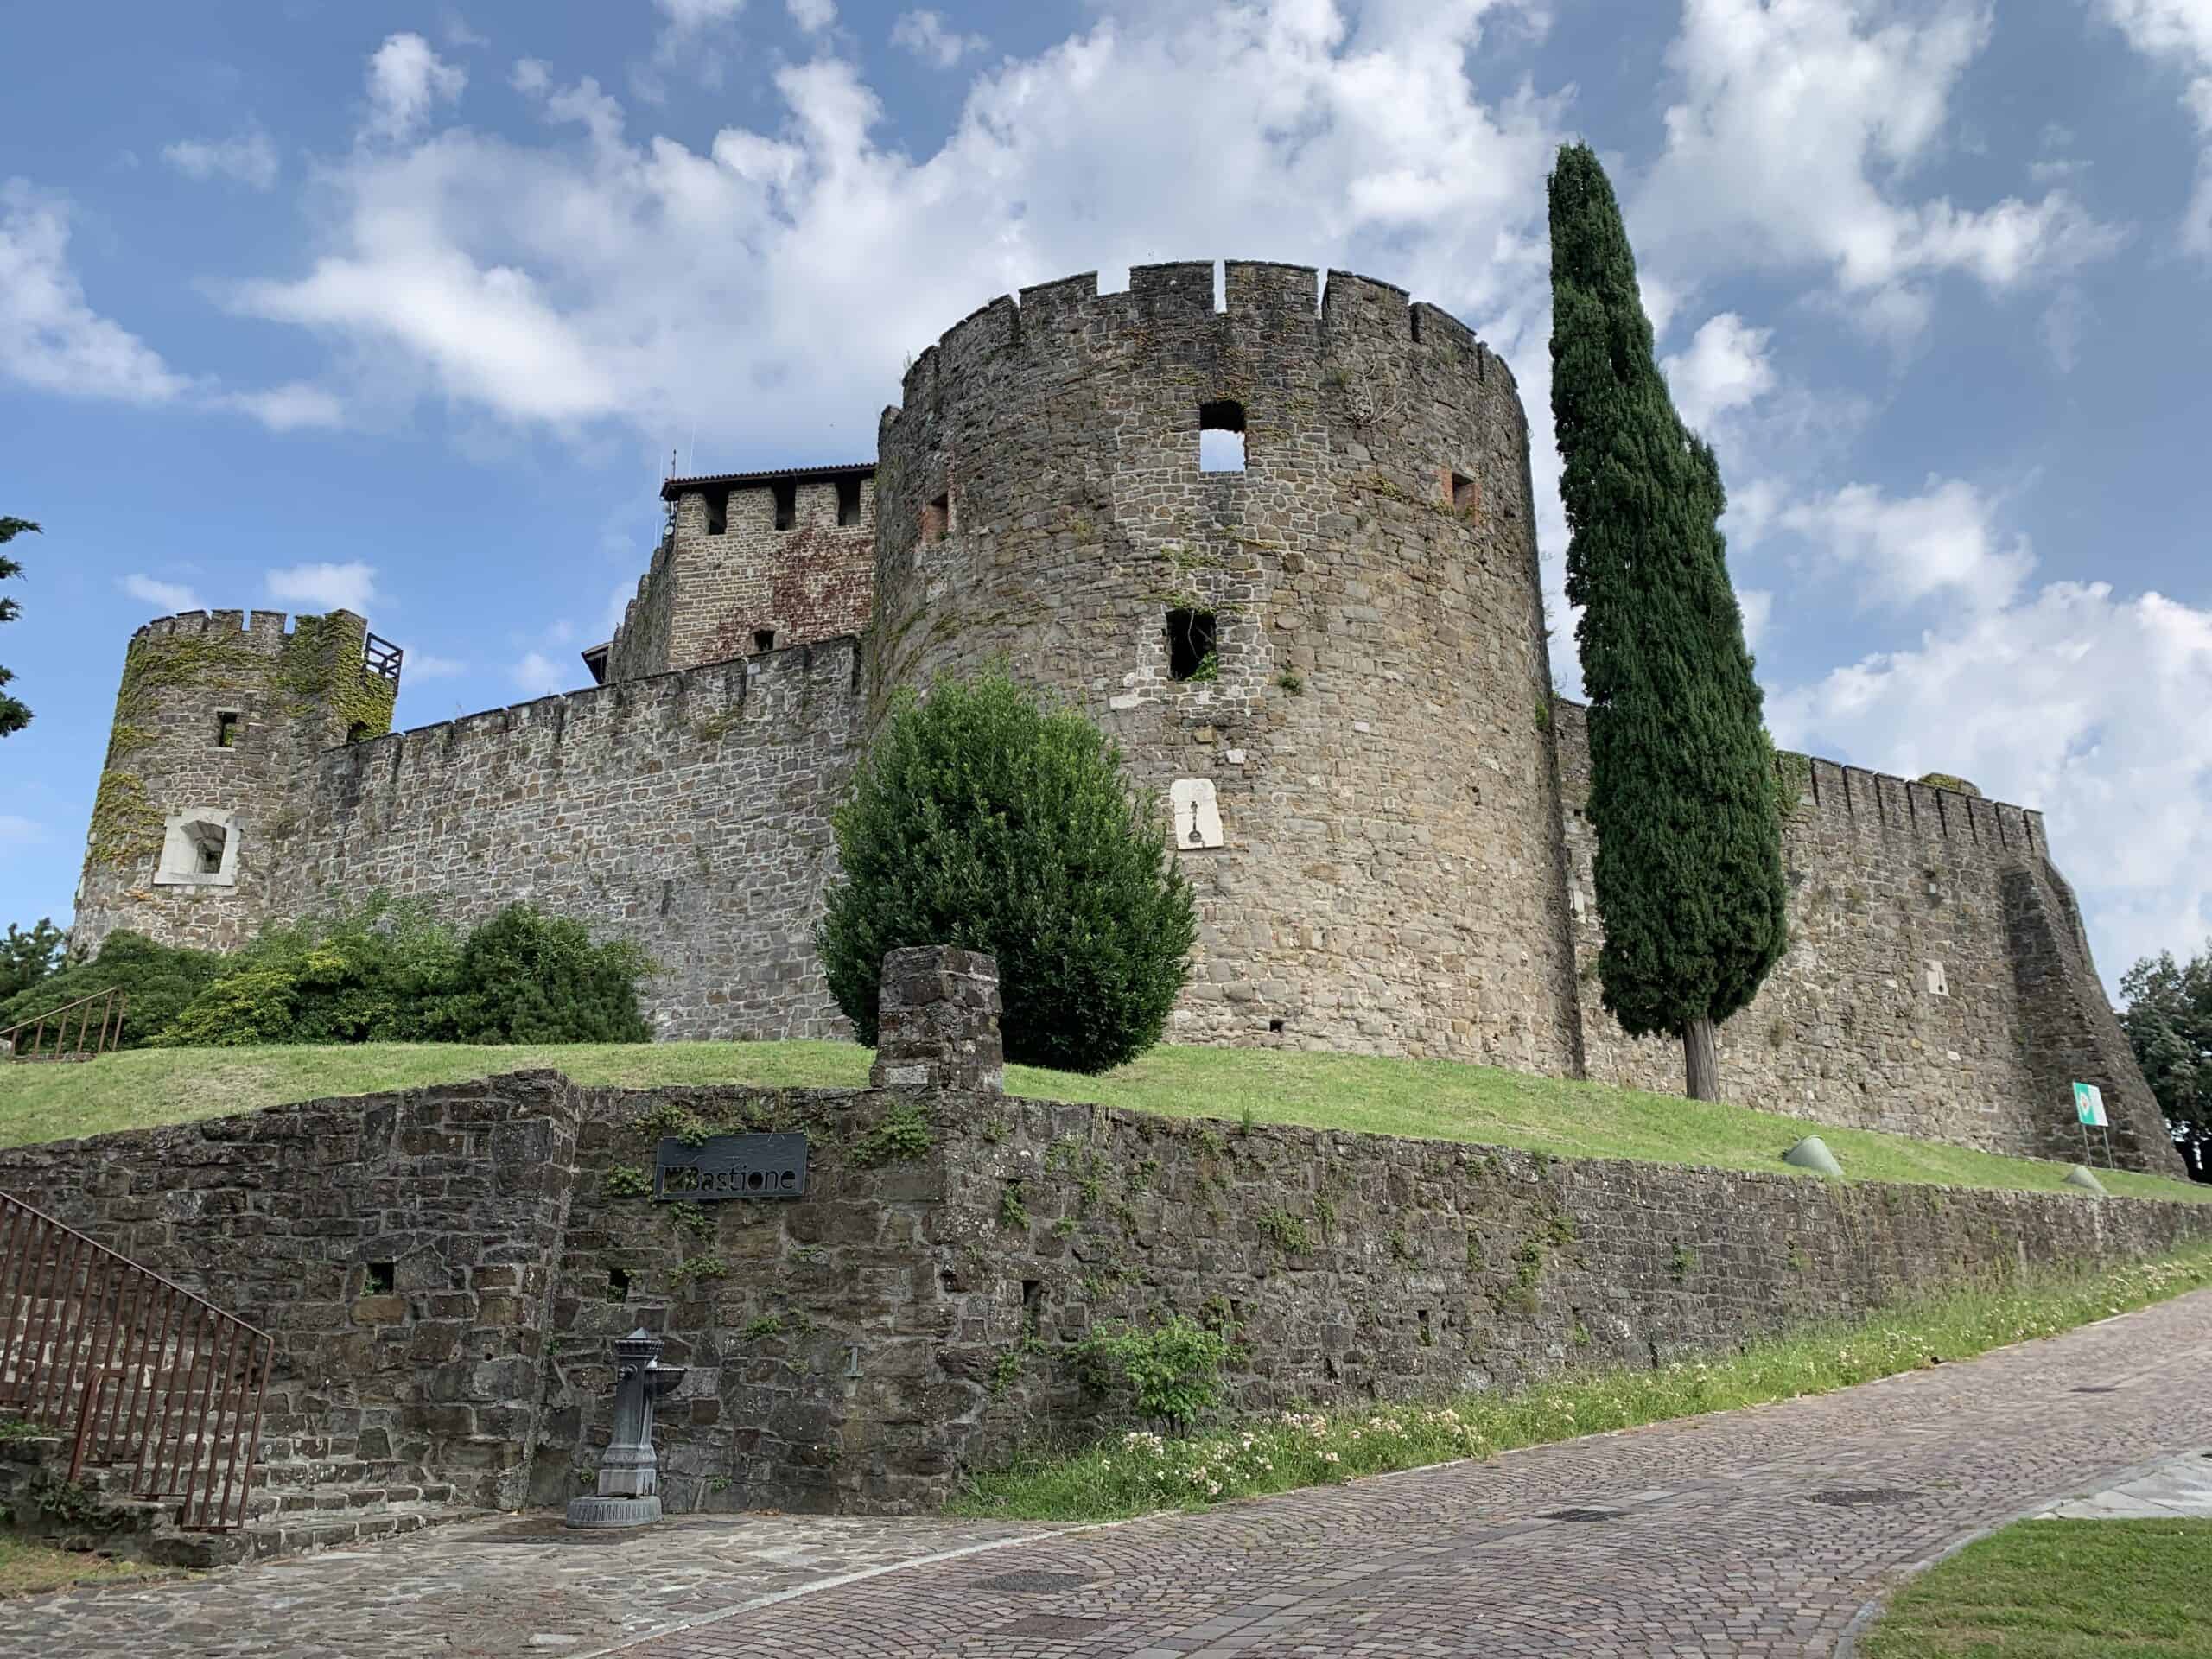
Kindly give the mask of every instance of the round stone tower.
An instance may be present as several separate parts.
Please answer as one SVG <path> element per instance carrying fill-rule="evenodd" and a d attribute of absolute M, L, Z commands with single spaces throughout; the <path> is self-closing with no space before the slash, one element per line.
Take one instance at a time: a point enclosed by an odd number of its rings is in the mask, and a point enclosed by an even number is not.
<path fill-rule="evenodd" d="M 1161 828 L 1198 893 L 1201 942 L 1170 1039 L 1465 1058 L 1555 1074 L 1580 1069 L 1546 641 L 1532 522 L 1527 427 L 1510 373 L 1459 321 L 1380 282 L 1304 268 L 1231 262 L 1218 309 L 1211 264 L 1139 267 L 1128 292 L 1102 296 L 1089 274 L 1002 297 L 963 321 L 917 361 L 880 425 L 871 710 L 893 689 L 1004 661 L 1020 680 L 1059 692 L 1109 730 L 1137 781 L 1161 797 Z"/>
<path fill-rule="evenodd" d="M 284 862 L 283 845 L 297 828 L 321 751 L 390 731 L 401 653 L 369 633 L 363 618 L 344 610 L 288 621 L 283 613 L 200 612 L 156 620 L 138 630 L 128 646 L 113 727 L 95 801 L 72 934 L 72 953 L 87 957 L 113 929 L 130 929 L 168 944 L 230 950 L 249 940 L 268 916 L 271 883 Z"/>

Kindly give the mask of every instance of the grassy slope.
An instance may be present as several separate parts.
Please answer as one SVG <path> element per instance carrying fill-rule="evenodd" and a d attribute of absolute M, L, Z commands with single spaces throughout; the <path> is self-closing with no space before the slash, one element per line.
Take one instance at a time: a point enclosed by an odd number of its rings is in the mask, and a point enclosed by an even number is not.
<path fill-rule="evenodd" d="M 1010 1094 L 1103 1103 L 1178 1116 L 1205 1116 L 1504 1145 L 1554 1154 L 1788 1172 L 1778 1154 L 1816 1128 L 1853 1179 L 2055 1190 L 2065 1166 L 1895 1136 L 1821 1126 L 1776 1114 L 1443 1061 L 1408 1061 L 1286 1051 L 1164 1047 L 1103 1078 L 1009 1067 Z M 82 1065 L 0 1065 L 0 1147 L 202 1118 L 299 1100 L 395 1090 L 536 1067 L 556 1067 L 582 1083 L 640 1087 L 667 1084 L 743 1083 L 788 1086 L 864 1086 L 870 1054 L 851 1044 L 798 1043 L 504 1047 L 374 1045 L 351 1047 L 133 1052 Z M 2212 1201 L 2212 1187 L 2114 1173 L 2102 1177 L 2117 1194 Z"/>
<path fill-rule="evenodd" d="M 1920 1659 L 1934 1656 L 2003 1656 L 2007 1659 L 2126 1659 L 2212 1654 L 2212 1519 L 2130 1521 L 2039 1520 L 2018 1523 L 1974 1545 L 1917 1579 L 1901 1592 L 1860 1647 L 1867 1659 Z"/>

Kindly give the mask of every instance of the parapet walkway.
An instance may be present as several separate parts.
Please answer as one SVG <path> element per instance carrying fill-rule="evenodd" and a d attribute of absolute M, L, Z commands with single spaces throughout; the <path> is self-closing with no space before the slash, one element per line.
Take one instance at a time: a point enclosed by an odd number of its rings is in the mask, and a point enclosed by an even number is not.
<path fill-rule="evenodd" d="M 1859 1611 L 1910 1571 L 1984 1528 L 2138 1479 L 2151 1465 L 2212 1445 L 2212 1291 L 2068 1334 L 1846 1391 L 1248 1503 L 1210 1513 L 1083 1529 L 807 1517 L 692 1517 L 613 1548 L 562 1541 L 546 1522 L 475 1523 L 289 1564 L 253 1566 L 195 1585 L 76 1592 L 0 1608 L 0 1659 L 130 1653 L 137 1659 L 232 1659 L 279 1654 L 320 1659 L 620 1653 L 624 1659 L 1300 1659 L 1313 1655 L 1516 1659 L 1529 1656 L 1812 1656 L 1833 1654 Z"/>

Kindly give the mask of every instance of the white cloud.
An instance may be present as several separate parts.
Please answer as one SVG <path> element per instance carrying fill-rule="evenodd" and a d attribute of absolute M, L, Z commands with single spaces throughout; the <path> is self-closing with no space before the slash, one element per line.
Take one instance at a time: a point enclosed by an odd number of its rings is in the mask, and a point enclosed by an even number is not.
<path fill-rule="evenodd" d="M 1741 613 L 1745 642 L 1748 648 L 1756 652 L 1763 641 L 1771 619 L 1774 595 L 1771 591 L 1754 588 L 1738 588 L 1736 594 Z"/>
<path fill-rule="evenodd" d="M 390 35 L 370 59 L 367 74 L 369 111 L 364 135 L 397 143 L 409 140 L 429 122 L 437 105 L 456 101 L 466 86 L 466 71 L 443 61 L 421 35 L 406 32 Z"/>
<path fill-rule="evenodd" d="M 795 25 L 805 33 L 818 33 L 830 27 L 836 21 L 837 14 L 835 0 L 786 0 L 787 11 Z"/>
<path fill-rule="evenodd" d="M 1737 313 L 1717 314 L 1700 327 L 1686 353 L 1664 359 L 1662 364 L 1675 407 L 1684 421 L 1697 431 L 1710 434 L 1716 416 L 1748 405 L 1774 388 L 1777 378 L 1767 357 L 1772 331 L 1749 327 Z"/>
<path fill-rule="evenodd" d="M 542 696 L 569 689 L 582 673 L 580 664 L 574 671 L 533 649 L 510 666 L 510 677 L 518 688 L 533 696 Z"/>
<path fill-rule="evenodd" d="M 746 0 L 654 0 L 655 8 L 669 19 L 672 29 L 685 33 L 694 33 L 733 21 L 742 10 Z"/>
<path fill-rule="evenodd" d="M 2151 593 L 2124 600 L 2102 583 L 2050 583 L 2012 607 L 1970 614 L 1927 634 L 1916 648 L 1873 656 L 1767 702 L 1778 741 L 1912 775 L 1936 769 L 1969 778 L 1992 797 L 2044 809 L 2053 855 L 2079 891 L 2107 986 L 2139 957 L 2168 948 L 2184 954 L 2201 947 L 2212 912 L 2212 613 Z"/>
<path fill-rule="evenodd" d="M 469 664 L 464 661 L 422 652 L 408 651 L 403 659 L 403 677 L 416 683 L 460 677 L 468 671 Z"/>
<path fill-rule="evenodd" d="M 208 608 L 188 586 L 160 580 L 140 573 L 132 573 L 120 579 L 118 585 L 130 597 L 153 607 L 161 614 L 175 614 Z"/>
<path fill-rule="evenodd" d="M 92 310 L 67 257 L 69 208 L 63 197 L 37 191 L 26 181 L 17 178 L 0 182 L 0 372 L 38 390 L 145 404 L 169 401 L 188 390 L 188 382 L 168 369 L 159 354 L 124 327 Z"/>
<path fill-rule="evenodd" d="M 1930 476 L 1921 494 L 1893 499 L 1877 486 L 1856 484 L 1788 506 L 1775 515 L 1775 523 L 1803 536 L 1866 583 L 1873 597 L 1891 604 L 1908 604 L 1944 594 L 1955 594 L 1978 610 L 1987 611 L 2009 602 L 2034 566 L 2025 537 L 2005 543 L 1993 525 L 1993 504 L 1970 483 Z"/>
<path fill-rule="evenodd" d="M 1925 325 L 1926 304 L 1916 283 L 1942 270 L 1966 272 L 1996 289 L 2107 256 L 2121 239 L 2062 190 L 2032 202 L 2010 197 L 1982 209 L 1962 208 L 1944 199 L 1909 200 L 1910 175 L 1938 150 L 1953 87 L 1989 38 L 1993 12 L 1982 0 L 1943 0 L 1910 13 L 1863 0 L 1685 0 L 1682 25 L 1669 58 L 1683 81 L 1681 99 L 1665 111 L 1666 149 L 1637 201 L 1631 226 L 1673 266 L 1705 270 L 1755 262 L 1824 267 L 1854 312 L 1882 333 L 1899 334 Z"/>
<path fill-rule="evenodd" d="M 281 166 L 274 143 L 257 123 L 253 123 L 241 134 L 220 141 L 182 140 L 163 147 L 162 158 L 184 175 L 200 181 L 219 177 L 227 178 L 259 190 L 269 190 L 276 181 Z"/>
<path fill-rule="evenodd" d="M 269 569 L 265 574 L 265 588 L 271 597 L 283 602 L 315 607 L 323 611 L 345 609 L 363 614 L 377 597 L 374 567 L 358 560 L 343 563 L 306 563 L 286 568 Z"/>
<path fill-rule="evenodd" d="M 1356 28 L 1324 0 L 1266 0 L 1180 10 L 1116 0 L 1102 22 L 1036 56 L 981 72 L 943 146 L 918 156 L 877 142 L 881 104 L 852 63 L 831 57 L 777 70 L 780 118 L 720 131 L 704 154 L 670 137 L 632 137 L 619 105 L 595 85 L 531 78 L 552 136 L 525 143 L 457 128 L 344 157 L 315 175 L 314 207 L 330 234 L 308 270 L 239 289 L 240 309 L 321 331 L 382 371 L 411 370 L 425 392 L 512 421 L 571 429 L 605 417 L 628 421 L 658 442 L 699 424 L 701 465 L 802 431 L 862 451 L 902 361 L 988 296 L 1062 275 L 1198 253 L 1334 264 L 1388 277 L 1470 320 L 1516 365 L 1532 411 L 1544 407 L 1543 327 L 1548 307 L 1541 181 L 1560 133 L 1558 105 L 1522 92 L 1493 105 L 1477 97 L 1466 63 L 1503 0 L 1370 6 Z"/>
<path fill-rule="evenodd" d="M 25 846 L 43 842 L 48 838 L 44 826 L 31 819 L 16 814 L 0 813 L 0 846 Z"/>
<path fill-rule="evenodd" d="M 2122 32 L 2135 50 L 2150 58 L 2169 61 L 2189 78 L 2183 93 L 2183 105 L 2192 115 L 2202 141 L 2195 191 L 2182 216 L 2183 245 L 2195 254 L 2212 255 L 2212 0 L 2097 0 L 2097 14 Z"/>
<path fill-rule="evenodd" d="M 922 9 L 902 13 L 895 21 L 890 37 L 891 43 L 940 68 L 951 68 L 970 52 L 981 52 L 988 48 L 988 41 L 979 35 L 963 35 L 947 27 L 944 17 L 934 10 Z"/>
<path fill-rule="evenodd" d="M 294 382 L 256 391 L 226 394 L 219 400 L 226 405 L 250 414 L 270 429 L 280 433 L 310 428 L 334 428 L 342 423 L 343 411 L 340 399 L 329 391 L 307 384 Z"/>
<path fill-rule="evenodd" d="M 447 45 L 456 49 L 488 47 L 491 43 L 489 38 L 473 29 L 464 16 L 457 11 L 449 10 L 442 14 L 442 31 Z"/>

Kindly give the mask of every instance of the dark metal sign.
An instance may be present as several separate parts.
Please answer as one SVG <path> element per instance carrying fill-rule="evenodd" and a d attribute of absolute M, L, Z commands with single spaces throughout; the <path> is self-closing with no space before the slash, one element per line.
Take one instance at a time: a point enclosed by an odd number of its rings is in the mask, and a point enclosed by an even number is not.
<path fill-rule="evenodd" d="M 703 1202 L 733 1198 L 790 1198 L 803 1196 L 806 1186 L 808 1140 L 803 1134 L 754 1134 L 712 1137 L 695 1145 L 671 1136 L 661 1139 L 657 1150 L 654 1194 L 656 1200 Z"/>

